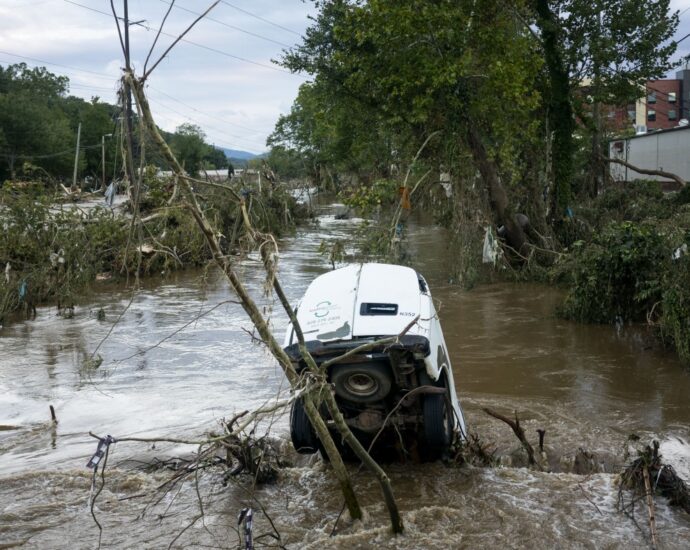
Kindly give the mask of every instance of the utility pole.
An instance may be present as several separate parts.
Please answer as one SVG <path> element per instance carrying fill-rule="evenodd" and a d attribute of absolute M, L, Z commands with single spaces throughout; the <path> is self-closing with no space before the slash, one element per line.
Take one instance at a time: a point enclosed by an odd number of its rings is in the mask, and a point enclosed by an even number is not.
<path fill-rule="evenodd" d="M 80 143 L 81 121 L 78 126 L 78 130 L 76 146 L 75 158 L 73 176 L 72 191 L 76 191 L 77 185 L 77 177 L 78 167 L 79 155 Z"/>
<path fill-rule="evenodd" d="M 124 116 L 127 156 L 127 161 L 126 174 L 129 181 L 128 190 L 129 198 L 136 211 L 136 205 L 138 202 L 138 188 L 134 174 L 133 161 L 133 137 L 132 96 L 131 88 L 127 79 L 125 79 L 124 90 L 125 97 L 124 100 L 125 111 Z M 128 0 L 123 0 L 124 8 L 124 30 L 125 62 L 125 70 L 128 77 L 131 73 L 130 50 L 129 31 Z"/>
<path fill-rule="evenodd" d="M 101 190 L 105 192 L 106 186 L 106 175 L 105 152 L 105 138 L 113 136 L 111 134 L 102 135 L 102 175 Z"/>

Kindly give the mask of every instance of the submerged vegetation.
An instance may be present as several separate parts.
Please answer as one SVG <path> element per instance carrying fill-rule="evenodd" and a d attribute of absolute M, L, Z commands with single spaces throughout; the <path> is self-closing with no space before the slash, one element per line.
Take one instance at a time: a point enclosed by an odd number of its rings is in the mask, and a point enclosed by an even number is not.
<path fill-rule="evenodd" d="M 611 188 L 576 212 L 572 225 L 579 225 L 578 238 L 570 246 L 561 264 L 554 268 L 553 273 L 569 289 L 562 312 L 565 317 L 588 323 L 616 323 L 645 322 L 655 326 L 661 339 L 675 349 L 683 362 L 690 365 L 690 277 L 688 248 L 690 244 L 690 209 L 686 201 L 687 191 L 671 194 L 663 194 L 658 183 L 642 181 L 619 188 Z"/>
<path fill-rule="evenodd" d="M 204 265 L 212 258 L 193 217 L 182 204 L 168 204 L 168 196 L 174 187 L 174 180 L 157 177 L 154 170 L 147 170 L 144 182 L 148 191 L 141 205 L 140 217 L 132 224 L 132 216 L 102 205 L 101 199 L 96 198 L 90 203 L 55 203 L 56 197 L 38 183 L 19 188 L 7 183 L 0 191 L 0 217 L 3 229 L 0 239 L 0 258 L 4 271 L 0 284 L 0 321 L 11 312 L 19 310 L 28 316 L 34 314 L 36 305 L 49 302 L 56 303 L 60 311 L 73 309 L 78 297 L 97 280 L 125 280 L 152 274 L 164 275 L 180 269 Z M 240 181 L 232 183 L 232 188 L 246 195 L 250 218 L 262 230 L 278 235 L 290 230 L 306 213 L 283 185 L 265 187 L 260 191 Z M 227 190 L 209 185 L 198 193 L 200 205 L 219 231 L 226 255 L 239 252 L 238 227 L 242 221 L 239 206 L 227 200 Z"/>

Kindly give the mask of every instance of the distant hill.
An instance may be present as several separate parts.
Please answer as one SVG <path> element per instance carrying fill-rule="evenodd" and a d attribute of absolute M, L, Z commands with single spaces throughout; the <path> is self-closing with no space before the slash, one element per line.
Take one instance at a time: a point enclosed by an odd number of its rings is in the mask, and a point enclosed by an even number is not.
<path fill-rule="evenodd" d="M 219 147 L 225 154 L 228 158 L 232 159 L 247 160 L 263 156 L 261 155 L 245 151 L 239 150 L 230 149 Z"/>

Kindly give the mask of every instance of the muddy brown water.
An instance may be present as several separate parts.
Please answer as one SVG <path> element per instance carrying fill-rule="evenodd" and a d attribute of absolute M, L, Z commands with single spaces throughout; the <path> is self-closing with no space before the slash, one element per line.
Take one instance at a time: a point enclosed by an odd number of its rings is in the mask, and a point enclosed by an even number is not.
<path fill-rule="evenodd" d="M 449 467 L 441 464 L 387 466 L 407 526 L 404 536 L 391 537 L 377 485 L 369 475 L 351 468 L 367 517 L 358 523 L 341 517 L 335 537 L 330 536 L 343 503 L 328 466 L 315 457 L 301 459 L 281 473 L 278 483 L 253 490 L 247 478 L 224 486 L 215 474 L 200 476 L 198 493 L 191 481 L 167 494 L 151 492 L 168 478 L 166 471 L 146 472 L 136 465 L 192 453 L 194 448 L 169 444 L 118 443 L 112 447 L 105 485 L 94 510 L 103 527 L 102 548 L 233 548 L 237 546 L 236 517 L 241 507 L 254 507 L 257 547 L 282 544 L 290 548 L 630 548 L 649 547 L 646 510 L 641 502 L 635 513 L 639 526 L 615 509 L 618 495 L 614 472 L 622 465 L 624 441 L 633 432 L 643 440 L 660 439 L 662 453 L 687 480 L 690 476 L 690 374 L 669 354 L 649 347 L 644 332 L 630 327 L 581 326 L 555 318 L 554 309 L 562 296 L 557 290 L 535 285 L 495 284 L 464 291 L 446 282 L 446 240 L 441 230 L 419 223 L 411 227 L 410 242 L 415 266 L 424 274 L 441 306 L 440 314 L 469 428 L 491 444 L 503 466 L 494 469 Z M 118 288 L 103 289 L 79 307 L 73 319 L 57 318 L 53 310 L 43 308 L 35 321 L 12 324 L 0 330 L 0 548 L 96 548 L 99 533 L 88 508 L 91 474 L 84 466 L 96 447 L 89 430 L 101 435 L 198 437 L 215 428 L 219 419 L 262 404 L 287 388 L 280 369 L 248 335 L 249 323 L 217 273 L 212 270 L 147 281 L 137 294 Z M 320 225 L 303 229 L 282 243 L 281 277 L 292 299 L 297 299 L 312 278 L 330 268 L 316 252 L 323 238 L 341 238 L 350 244 L 357 221 L 334 219 L 333 205 L 320 207 Z M 554 473 L 539 473 L 525 469 L 509 427 L 484 415 L 482 406 L 519 415 L 529 437 L 536 442 L 536 428 L 546 429 L 546 445 Z M 657 499 L 657 524 L 662 548 L 690 548 L 690 518 Z M 261 296 L 261 269 L 254 257 L 241 268 L 257 296 Z M 287 447 L 287 418 L 269 418 L 271 434 Z M 82 361 L 98 346 L 103 362 L 98 369 L 85 368 Z M 579 447 L 594 454 L 587 468 L 573 467 Z M 273 325 L 280 334 L 286 320 L 275 306 Z M 50 428 L 48 404 L 54 404 L 60 423 Z M 199 518 L 199 496 L 205 517 Z"/>

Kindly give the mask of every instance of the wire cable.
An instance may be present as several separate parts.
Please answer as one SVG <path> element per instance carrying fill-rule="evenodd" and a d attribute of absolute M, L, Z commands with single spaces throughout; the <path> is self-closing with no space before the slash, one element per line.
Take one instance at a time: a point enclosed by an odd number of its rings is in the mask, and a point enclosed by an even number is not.
<path fill-rule="evenodd" d="M 306 77 L 290 71 L 235 55 L 225 51 L 198 43 L 185 38 L 180 41 L 214 53 L 240 61 L 249 64 L 306 79 Z M 108 17 L 112 19 L 112 14 L 81 4 L 72 0 L 62 0 L 65 2 L 73 5 Z M 143 23 L 138 21 L 137 25 L 148 31 L 160 32 L 161 35 L 176 39 L 179 36 L 165 32 L 158 28 Z"/>
<path fill-rule="evenodd" d="M 293 30 L 273 22 L 269 20 L 258 15 L 243 9 L 230 3 L 225 0 L 222 0 L 222 3 L 245 14 L 276 27 L 286 31 L 293 34 L 301 37 L 301 34 Z"/>
<path fill-rule="evenodd" d="M 270 38 L 235 26 L 214 18 L 207 16 L 205 19 L 239 32 L 282 46 L 288 48 L 293 47 L 290 45 Z M 167 5 L 171 5 L 175 8 L 196 16 L 201 15 L 199 13 L 181 6 L 172 4 L 169 0 L 158 0 Z"/>

